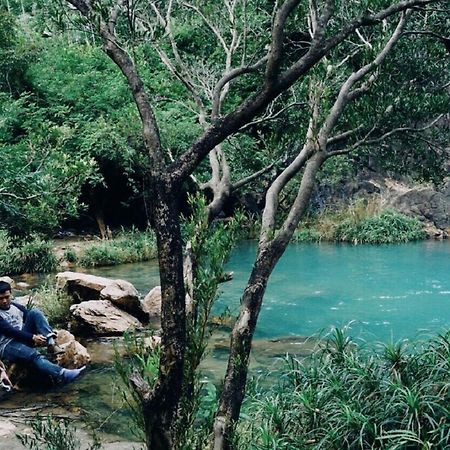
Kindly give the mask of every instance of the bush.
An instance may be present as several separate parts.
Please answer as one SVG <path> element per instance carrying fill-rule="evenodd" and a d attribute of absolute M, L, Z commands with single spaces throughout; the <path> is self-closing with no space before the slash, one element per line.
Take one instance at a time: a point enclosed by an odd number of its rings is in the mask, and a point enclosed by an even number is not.
<path fill-rule="evenodd" d="M 387 210 L 376 216 L 366 218 L 356 223 L 351 220 L 346 220 L 338 226 L 335 233 L 335 237 L 337 241 L 351 242 L 356 244 L 361 243 L 378 244 L 407 242 L 426 238 L 424 233 L 418 220 L 390 210 Z"/>
<path fill-rule="evenodd" d="M 57 260 L 52 251 L 52 247 L 50 243 L 37 236 L 31 236 L 27 242 L 18 241 L 16 242 L 10 237 L 6 231 L 0 229 L 0 273 L 10 275 L 24 273 L 32 273 L 36 272 L 47 273 L 56 270 L 58 265 Z"/>
<path fill-rule="evenodd" d="M 327 241 L 348 242 L 354 244 L 375 244 L 400 243 L 423 239 L 427 236 L 418 220 L 390 210 L 379 211 L 377 203 L 367 203 L 359 200 L 346 209 L 337 213 L 325 213 L 315 218 L 308 218 L 303 224 L 303 228 L 298 230 L 292 239 L 297 242 L 314 242 Z"/>
<path fill-rule="evenodd" d="M 438 449 L 450 448 L 450 414 L 448 392 L 450 380 L 450 332 L 440 336 L 425 344 L 415 345 L 404 343 L 382 345 L 380 351 L 359 348 L 342 330 L 336 330 L 326 345 L 319 346 L 313 354 L 301 360 L 286 356 L 284 367 L 281 371 L 278 384 L 272 388 L 260 383 L 246 401 L 236 433 L 239 449 L 278 449 L 301 450 L 309 448 L 320 449 Z"/>
<path fill-rule="evenodd" d="M 67 325 L 69 314 L 69 309 L 72 304 L 72 299 L 64 292 L 49 284 L 43 284 L 33 293 L 32 300 L 33 306 L 37 307 L 42 310 L 47 317 L 52 326 L 58 327 L 64 327 Z"/>
<path fill-rule="evenodd" d="M 88 267 L 105 266 L 144 261 L 155 258 L 157 254 L 156 241 L 153 231 L 139 232 L 135 230 L 121 232 L 115 239 L 103 241 L 99 243 L 86 248 L 82 254 L 78 257 L 78 263 L 84 267 Z"/>

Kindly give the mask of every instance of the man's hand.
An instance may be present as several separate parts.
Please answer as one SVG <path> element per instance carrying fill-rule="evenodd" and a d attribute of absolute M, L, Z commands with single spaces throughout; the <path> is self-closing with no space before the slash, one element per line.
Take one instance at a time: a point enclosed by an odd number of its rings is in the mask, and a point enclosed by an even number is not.
<path fill-rule="evenodd" d="M 38 334 L 40 335 L 33 335 L 33 338 L 32 338 L 35 345 L 36 346 L 44 346 L 48 343 L 47 342 L 46 338 L 42 335 Z"/>

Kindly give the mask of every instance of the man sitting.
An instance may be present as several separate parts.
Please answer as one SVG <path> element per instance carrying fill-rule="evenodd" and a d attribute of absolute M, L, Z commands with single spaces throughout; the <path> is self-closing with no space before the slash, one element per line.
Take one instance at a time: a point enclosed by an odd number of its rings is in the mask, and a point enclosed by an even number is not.
<path fill-rule="evenodd" d="M 47 319 L 41 311 L 35 308 L 28 310 L 23 306 L 12 301 L 10 284 L 4 281 L 0 281 L 0 357 L 12 362 L 27 363 L 31 364 L 39 371 L 52 377 L 59 383 L 67 383 L 73 381 L 81 375 L 85 368 L 69 370 L 61 367 L 51 362 L 37 351 L 35 347 L 47 346 L 49 352 L 54 352 L 58 350 L 54 340 L 56 336 L 49 324 Z"/>

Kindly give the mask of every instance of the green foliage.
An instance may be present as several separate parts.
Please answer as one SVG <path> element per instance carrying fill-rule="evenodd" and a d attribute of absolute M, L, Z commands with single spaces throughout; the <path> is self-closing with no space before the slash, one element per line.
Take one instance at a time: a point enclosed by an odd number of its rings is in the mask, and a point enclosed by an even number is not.
<path fill-rule="evenodd" d="M 38 231 L 48 232 L 56 228 L 63 219 L 75 215 L 82 206 L 77 202 L 83 183 L 91 177 L 95 168 L 94 160 L 80 153 L 76 155 L 67 150 L 66 145 L 74 130 L 64 124 L 58 124 L 48 119 L 45 109 L 41 108 L 26 94 L 16 99 L 0 92 L 0 154 L 8 157 L 3 158 L 2 175 L 0 182 L 0 212 L 3 226 L 15 234 L 24 235 Z"/>
<path fill-rule="evenodd" d="M 33 236 L 25 241 L 21 241 L 16 239 L 13 240 L 5 230 L 0 230 L 0 242 L 1 246 L 0 259 L 0 272 L 9 275 L 25 273 L 33 273 L 37 272 L 46 273 L 54 271 L 57 267 L 57 261 L 52 251 L 52 247 L 50 243 L 38 236 Z"/>
<path fill-rule="evenodd" d="M 70 316 L 69 313 L 69 309 L 72 304 L 72 299 L 64 291 L 57 289 L 53 284 L 45 283 L 38 288 L 38 289 L 34 291 L 31 298 L 33 303 L 33 307 L 37 307 L 43 311 L 51 324 L 55 327 L 66 327 Z"/>
<path fill-rule="evenodd" d="M 82 450 L 81 444 L 79 440 L 76 436 L 77 431 L 69 419 L 65 418 L 58 418 L 49 414 L 47 417 L 38 416 L 30 422 L 32 434 L 18 434 L 17 436 L 22 445 L 31 450 Z M 102 447 L 95 434 L 94 436 L 93 443 L 88 444 L 88 446 L 82 448 L 86 450 L 98 450 Z"/>
<path fill-rule="evenodd" d="M 125 358 L 116 346 L 115 353 L 115 368 L 123 383 L 122 396 L 131 413 L 134 425 L 132 431 L 139 440 L 145 441 L 145 423 L 143 406 L 140 395 L 137 392 L 130 378 L 138 376 L 142 382 L 147 384 L 148 388 L 151 389 L 157 381 L 159 372 L 160 346 L 153 341 L 153 336 L 147 337 L 141 334 L 124 334 L 124 344 Z"/>
<path fill-rule="evenodd" d="M 311 355 L 302 359 L 286 356 L 285 367 L 279 371 L 278 385 L 260 383 L 246 400 L 237 433 L 240 449 L 278 449 L 303 450 L 307 448 L 324 449 L 414 449 L 447 448 L 450 443 L 450 411 L 448 407 L 449 363 L 450 334 L 446 333 L 426 343 L 409 344 L 405 342 L 383 346 L 380 351 L 361 348 L 350 339 L 344 330 L 335 330 L 325 344 L 321 343 Z"/>
<path fill-rule="evenodd" d="M 380 214 L 363 220 L 356 223 L 351 220 L 347 220 L 343 222 L 337 227 L 335 237 L 337 241 L 342 241 L 356 244 L 361 243 L 377 244 L 398 243 L 424 239 L 426 235 L 421 226 L 418 220 L 390 210 L 386 210 Z"/>
<path fill-rule="evenodd" d="M 145 261 L 156 257 L 156 239 L 154 233 L 150 230 L 142 232 L 133 229 L 129 231 L 122 231 L 118 236 L 111 240 L 105 240 L 86 248 L 78 257 L 78 262 L 80 266 L 89 267 L 104 266 L 135 262 Z"/>
<path fill-rule="evenodd" d="M 181 448 L 186 449 L 202 448 L 207 445 L 208 438 L 214 417 L 217 393 L 214 387 L 210 385 L 203 386 L 199 381 L 198 366 L 205 355 L 208 340 L 214 327 L 210 320 L 212 307 L 219 293 L 219 284 L 223 276 L 223 268 L 239 235 L 243 218 L 239 213 L 234 219 L 225 221 L 219 220 L 209 223 L 205 199 L 202 195 L 188 198 L 192 210 L 191 217 L 184 223 L 184 233 L 186 241 L 191 245 L 187 250 L 192 267 L 192 280 L 187 280 L 187 290 L 192 300 L 187 317 L 187 339 L 185 373 L 185 377 L 181 402 L 182 407 L 177 422 L 177 439 Z"/>
<path fill-rule="evenodd" d="M 400 243 L 424 239 L 426 235 L 417 219 L 389 210 L 380 210 L 377 202 L 369 202 L 362 200 L 358 200 L 342 210 L 334 213 L 325 212 L 315 217 L 308 217 L 292 238 L 296 242 L 318 242 L 322 241 L 347 242 L 354 244 L 377 244 Z"/>

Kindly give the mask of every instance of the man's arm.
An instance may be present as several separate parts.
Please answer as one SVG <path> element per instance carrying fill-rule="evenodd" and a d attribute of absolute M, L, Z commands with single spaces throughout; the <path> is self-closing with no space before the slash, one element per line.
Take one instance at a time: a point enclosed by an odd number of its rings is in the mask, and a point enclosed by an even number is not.
<path fill-rule="evenodd" d="M 33 334 L 13 327 L 8 322 L 3 319 L 0 319 L 0 335 L 5 335 L 3 336 L 9 337 L 27 345 L 34 346 Z"/>

